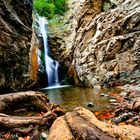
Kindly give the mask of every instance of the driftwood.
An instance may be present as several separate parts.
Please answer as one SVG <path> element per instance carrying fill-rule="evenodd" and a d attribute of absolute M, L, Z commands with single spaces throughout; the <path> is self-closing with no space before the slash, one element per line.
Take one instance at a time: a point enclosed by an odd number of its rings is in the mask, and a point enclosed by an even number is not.
<path fill-rule="evenodd" d="M 80 108 L 77 108 L 72 112 L 67 113 L 65 116 L 60 117 L 57 119 L 55 121 L 52 126 L 50 130 L 49 135 L 47 140 L 75 140 L 73 139 L 80 140 L 87 140 L 91 139 L 98 140 L 107 140 L 105 139 L 112 140 L 120 139 L 125 140 L 133 140 L 140 139 L 140 128 L 130 125 L 119 126 L 111 124 L 105 122 L 99 121 L 93 113 L 88 110 L 84 108 L 78 107 Z"/>
<path fill-rule="evenodd" d="M 10 129 L 13 128 L 18 128 L 24 126 L 37 125 L 41 126 L 43 125 L 47 125 L 51 121 L 52 121 L 51 123 L 56 119 L 56 115 L 51 112 L 49 112 L 48 115 L 46 115 L 42 117 L 24 117 L 12 116 L 8 116 L 0 117 L 0 127 L 4 127 L 5 129 L 5 127 Z"/>
<path fill-rule="evenodd" d="M 47 111 L 45 112 L 49 111 L 49 108 L 47 107 L 47 103 L 49 103 L 49 99 L 44 95 L 39 92 L 29 91 L 27 92 L 20 92 L 8 94 L 2 95 L 0 95 L 0 111 L 1 113 L 12 114 L 13 112 L 13 110 L 17 110 L 18 109 L 31 107 L 35 109 L 37 109 L 43 111 Z"/>
<path fill-rule="evenodd" d="M 19 128 L 23 126 L 37 125 L 39 126 L 46 125 L 50 126 L 57 117 L 63 114 L 63 109 L 56 105 L 49 103 L 49 99 L 43 94 L 42 94 L 39 92 L 27 91 L 29 92 L 22 92 L 0 95 L 0 128 L 9 129 L 15 128 Z M 36 116 L 27 117 L 26 115 L 21 117 L 22 116 L 15 116 L 19 110 L 21 114 L 23 111 L 23 114 L 25 113 L 24 111 L 27 111 L 28 114 L 30 111 L 34 111 L 35 112 L 40 113 L 40 117 Z"/>

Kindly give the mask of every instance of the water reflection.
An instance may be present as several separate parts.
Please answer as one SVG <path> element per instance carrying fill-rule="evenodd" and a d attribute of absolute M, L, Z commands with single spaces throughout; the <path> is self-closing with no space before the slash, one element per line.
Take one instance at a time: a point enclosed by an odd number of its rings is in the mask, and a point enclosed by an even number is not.
<path fill-rule="evenodd" d="M 55 103 L 61 105 L 68 111 L 70 111 L 74 109 L 75 108 L 80 106 L 85 107 L 93 111 L 100 111 L 108 109 L 112 106 L 109 105 L 108 98 L 109 97 L 102 97 L 101 98 L 100 93 L 116 92 L 120 92 L 119 90 L 115 89 L 93 89 L 89 88 L 75 87 L 69 87 L 65 88 L 55 89 L 46 90 L 43 92 L 47 94 L 50 100 L 50 102 Z M 87 107 L 87 105 L 90 101 L 91 102 L 94 104 L 94 107 L 90 108 Z"/>

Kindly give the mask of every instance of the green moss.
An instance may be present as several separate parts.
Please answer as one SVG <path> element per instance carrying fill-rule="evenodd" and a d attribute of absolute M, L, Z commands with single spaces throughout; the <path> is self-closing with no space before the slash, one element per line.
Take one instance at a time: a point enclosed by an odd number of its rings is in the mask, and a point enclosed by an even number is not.
<path fill-rule="evenodd" d="M 61 36 L 66 30 L 67 25 L 65 24 L 66 20 L 65 22 L 66 18 L 65 20 L 64 16 L 60 16 L 56 15 L 51 19 L 49 21 L 49 34 L 55 34 L 57 36 Z"/>
<path fill-rule="evenodd" d="M 104 3 L 103 7 L 103 11 L 107 11 L 111 9 L 113 9 L 117 6 L 115 4 L 108 0 L 106 0 Z"/>

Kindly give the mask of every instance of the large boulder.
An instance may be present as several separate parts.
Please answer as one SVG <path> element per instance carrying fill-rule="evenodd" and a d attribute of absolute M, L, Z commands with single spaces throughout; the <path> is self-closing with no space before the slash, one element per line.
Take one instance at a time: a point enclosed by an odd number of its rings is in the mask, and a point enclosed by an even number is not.
<path fill-rule="evenodd" d="M 139 76 L 140 72 L 140 15 L 140 4 L 139 0 L 114 0 L 106 1 L 96 0 L 91 1 L 89 0 L 85 0 L 84 4 L 81 10 L 77 16 L 77 21 L 76 34 L 73 41 L 73 45 L 69 54 L 67 58 L 71 63 L 70 69 L 71 68 L 74 70 L 73 77 L 77 76 L 76 83 L 78 83 L 77 80 L 78 79 L 80 84 L 86 86 L 93 87 L 98 84 L 102 85 L 108 83 L 112 85 L 118 85 L 112 82 L 118 80 L 118 83 L 124 84 L 127 83 L 138 83 L 140 78 Z"/>
<path fill-rule="evenodd" d="M 14 91 L 25 90 L 29 89 L 33 86 L 33 82 L 30 78 L 29 73 L 29 61 L 30 63 L 29 53 L 31 45 L 32 29 L 32 0 L 19 0 L 21 1 L 15 0 L 0 0 L 0 88 L 1 92 L 9 92 Z"/>

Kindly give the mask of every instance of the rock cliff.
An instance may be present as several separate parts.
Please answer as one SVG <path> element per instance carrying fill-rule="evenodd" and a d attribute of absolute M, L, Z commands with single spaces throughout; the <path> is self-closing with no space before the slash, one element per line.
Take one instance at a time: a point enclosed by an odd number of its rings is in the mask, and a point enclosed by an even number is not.
<path fill-rule="evenodd" d="M 105 0 L 106 1 L 98 0 L 85 0 L 82 8 L 77 15 L 77 23 L 75 27 L 76 33 L 72 42 L 73 46 L 69 49 L 69 53 L 66 59 L 71 62 L 71 66 L 69 65 L 70 69 L 69 71 L 76 80 L 76 83 L 81 84 L 85 86 L 93 87 L 98 84 L 104 85 L 105 84 L 113 86 L 122 85 L 128 83 L 133 83 L 138 84 L 140 80 L 140 15 L 140 1 L 138 0 Z"/>
<path fill-rule="evenodd" d="M 28 89 L 32 86 L 33 82 L 30 80 L 29 71 L 29 61 L 30 61 L 29 57 L 29 53 L 31 45 L 32 29 L 32 0 L 0 0 L 0 92 L 8 92 L 21 90 Z"/>

